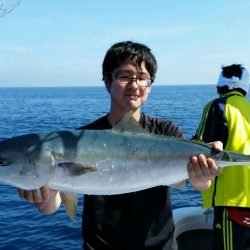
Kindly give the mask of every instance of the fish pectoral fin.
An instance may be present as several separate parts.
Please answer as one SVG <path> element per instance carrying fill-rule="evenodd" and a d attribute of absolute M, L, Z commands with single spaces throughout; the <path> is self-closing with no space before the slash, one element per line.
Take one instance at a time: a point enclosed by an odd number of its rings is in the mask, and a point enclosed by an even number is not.
<path fill-rule="evenodd" d="M 77 207 L 78 199 L 78 195 L 77 193 L 65 192 L 60 192 L 61 198 L 64 205 L 64 207 L 67 213 L 71 220 L 75 220 L 76 219 Z"/>
<path fill-rule="evenodd" d="M 58 163 L 58 167 L 62 167 L 66 169 L 70 175 L 75 176 L 79 176 L 86 173 L 94 171 L 96 171 L 96 166 L 94 165 L 88 165 L 80 163 L 70 162 L 65 162 L 61 163 Z"/>
<path fill-rule="evenodd" d="M 184 190 L 185 188 L 185 182 L 187 181 L 184 180 L 176 183 L 172 183 L 174 184 L 169 185 L 170 187 L 175 188 L 180 190 Z"/>

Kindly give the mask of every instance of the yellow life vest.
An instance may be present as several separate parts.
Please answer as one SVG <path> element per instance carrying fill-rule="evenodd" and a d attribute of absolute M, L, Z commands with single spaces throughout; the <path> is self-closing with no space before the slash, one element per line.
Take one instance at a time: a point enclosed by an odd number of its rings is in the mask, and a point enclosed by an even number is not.
<path fill-rule="evenodd" d="M 220 206 L 250 207 L 250 166 L 231 166 L 223 169 L 223 173 L 213 181 L 211 187 L 206 191 L 202 192 L 203 202 L 203 207 Z M 226 99 L 225 114 L 228 129 L 228 139 L 225 148 L 227 150 L 246 154 L 250 154 L 250 103 L 240 93 L 235 91 L 235 96 L 232 91 L 226 95 L 231 95 Z"/>

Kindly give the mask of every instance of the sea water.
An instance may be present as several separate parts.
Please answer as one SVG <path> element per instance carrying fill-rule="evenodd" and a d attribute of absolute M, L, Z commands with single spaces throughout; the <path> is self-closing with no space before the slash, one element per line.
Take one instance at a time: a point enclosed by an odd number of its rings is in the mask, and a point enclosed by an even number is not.
<path fill-rule="evenodd" d="M 103 86 L 101 87 L 78 87 L 56 88 L 0 88 L 0 140 L 22 134 L 44 131 L 74 129 L 90 122 L 107 113 L 110 105 L 109 94 Z M 57 213 L 49 216 L 44 216 L 40 214 L 32 204 L 19 199 L 16 188 L 0 184 L 0 193 L 1 197 L 0 208 L 0 249 L 62 249 L 73 250 L 82 249 L 81 221 L 83 206 L 83 200 L 80 195 L 76 221 L 71 221 L 66 214 L 62 205 Z M 183 131 L 186 137 L 191 138 L 194 134 L 199 123 L 204 105 L 211 99 L 216 97 L 216 88 L 212 85 L 181 85 L 173 86 L 153 86 L 148 100 L 142 108 L 143 112 L 155 117 L 172 120 L 177 123 Z M 182 191 L 176 190 L 172 190 L 172 200 L 173 208 L 192 206 L 201 204 L 201 198 L 199 193 L 187 185 L 186 190 Z"/>

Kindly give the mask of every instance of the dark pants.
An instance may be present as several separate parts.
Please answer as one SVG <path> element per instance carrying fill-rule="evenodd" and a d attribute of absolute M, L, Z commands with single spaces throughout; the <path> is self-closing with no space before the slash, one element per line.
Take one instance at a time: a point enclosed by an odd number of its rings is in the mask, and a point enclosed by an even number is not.
<path fill-rule="evenodd" d="M 228 217 L 228 211 L 226 207 L 214 207 L 214 223 L 213 246 L 213 250 L 250 250 L 250 227 L 246 227 L 239 224 L 235 222 Z"/>

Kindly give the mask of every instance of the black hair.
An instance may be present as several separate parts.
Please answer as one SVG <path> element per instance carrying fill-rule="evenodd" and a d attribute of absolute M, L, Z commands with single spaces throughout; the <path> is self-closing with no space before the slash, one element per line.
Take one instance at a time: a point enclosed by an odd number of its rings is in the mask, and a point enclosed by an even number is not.
<path fill-rule="evenodd" d="M 107 76 L 111 82 L 111 72 L 112 72 L 117 68 L 123 64 L 127 59 L 131 59 L 133 62 L 135 59 L 135 63 L 138 68 L 142 68 L 141 67 L 142 62 L 144 62 L 146 68 L 150 75 L 152 82 L 154 81 L 156 72 L 157 70 L 157 62 L 154 56 L 151 51 L 147 46 L 142 44 L 129 41 L 123 41 L 125 42 L 120 42 L 113 45 L 107 52 L 104 58 L 104 59 L 102 67 L 103 81 L 105 76 Z"/>
<path fill-rule="evenodd" d="M 240 78 L 241 78 L 242 74 L 242 70 L 243 68 L 241 64 L 233 64 L 229 66 L 222 66 L 222 73 L 225 78 L 232 78 L 234 76 Z"/>
<path fill-rule="evenodd" d="M 233 64 L 229 66 L 222 66 L 222 75 L 226 78 L 238 77 L 240 80 L 242 76 L 242 74 L 243 69 L 246 69 L 240 64 Z M 229 87 L 227 86 L 220 86 L 222 87 L 217 86 L 217 92 L 220 94 L 225 94 L 235 90 L 240 92 L 241 93 L 245 96 L 247 94 L 246 91 L 240 88 L 229 89 Z"/>

